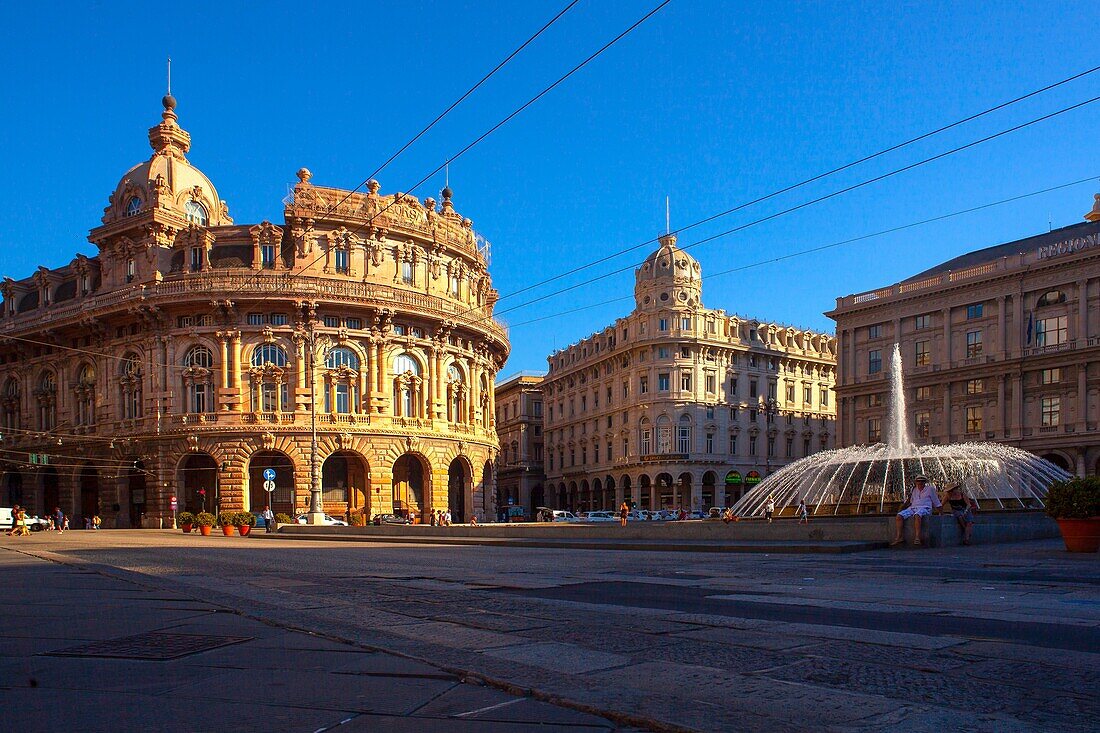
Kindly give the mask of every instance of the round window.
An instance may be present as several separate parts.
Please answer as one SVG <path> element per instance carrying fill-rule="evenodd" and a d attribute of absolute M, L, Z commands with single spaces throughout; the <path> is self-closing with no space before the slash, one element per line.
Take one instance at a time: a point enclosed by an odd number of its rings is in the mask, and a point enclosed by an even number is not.
<path fill-rule="evenodd" d="M 651 299 L 648 295 L 644 297 L 643 302 L 645 304 L 649 304 L 651 301 Z"/>
<path fill-rule="evenodd" d="M 666 291 L 665 293 L 661 293 L 660 298 L 663 302 L 669 300 L 669 295 Z"/>
<path fill-rule="evenodd" d="M 682 301 L 686 301 L 687 299 L 687 294 L 683 292 L 680 292 L 678 296 L 679 300 Z"/>

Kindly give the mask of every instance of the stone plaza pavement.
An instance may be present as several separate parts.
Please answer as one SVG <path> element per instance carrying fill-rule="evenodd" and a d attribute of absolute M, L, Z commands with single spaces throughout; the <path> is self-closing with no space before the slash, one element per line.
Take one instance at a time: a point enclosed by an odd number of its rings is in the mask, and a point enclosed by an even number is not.
<path fill-rule="evenodd" d="M 55 602 L 47 629 L 21 638 L 5 652 L 4 680 L 14 669 L 37 671 L 72 659 L 26 655 L 65 645 L 172 627 L 194 628 L 196 633 L 253 636 L 256 640 L 147 667 L 180 669 L 181 678 L 114 676 L 97 686 L 60 682 L 38 686 L 42 714 L 125 695 L 159 694 L 164 703 L 135 705 L 161 720 L 188 711 L 194 724 L 200 704 L 240 714 L 238 729 L 318 730 L 358 713 L 350 724 L 374 725 L 374 717 L 413 713 L 413 717 L 386 719 L 392 730 L 447 730 L 450 724 L 495 729 L 454 715 L 481 710 L 493 721 L 511 709 L 529 716 L 496 722 L 546 720 L 566 730 L 613 729 L 616 724 L 652 730 L 751 731 L 1097 731 L 1100 705 L 1100 556 L 1070 555 L 1055 540 L 963 548 L 883 550 L 848 555 L 730 554 L 402 545 L 357 542 L 263 541 L 144 530 L 53 533 L 1 540 L 0 546 L 77 565 L 46 565 L 14 553 L 26 578 L 73 572 L 71 592 L 55 577 L 54 592 L 27 590 L 27 603 Z M 338 668 L 320 651 L 329 643 L 364 661 L 435 670 L 403 677 Z M 156 598 L 123 612 L 115 592 L 99 589 L 108 580 L 140 583 L 128 593 Z M 15 595 L 2 606 L 5 627 L 39 623 Z M 422 687 L 438 681 L 467 704 L 438 708 Z M 286 717 L 286 724 L 260 725 L 265 716 L 303 715 L 304 709 L 333 719 Z M 250 644 L 263 651 L 255 669 L 237 653 Z M 69 614 L 104 595 L 103 612 Z M 239 612 L 209 614 L 208 605 Z M 0 704 L 14 691 L 0 688 Z M 232 621 L 214 629 L 210 619 Z"/>

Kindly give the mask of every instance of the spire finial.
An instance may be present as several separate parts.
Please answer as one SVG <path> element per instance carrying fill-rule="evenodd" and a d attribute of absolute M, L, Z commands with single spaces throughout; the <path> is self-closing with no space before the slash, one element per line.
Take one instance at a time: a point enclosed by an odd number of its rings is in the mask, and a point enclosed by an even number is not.
<path fill-rule="evenodd" d="M 167 59 L 167 95 L 171 97 L 171 60 L 170 55 Z"/>

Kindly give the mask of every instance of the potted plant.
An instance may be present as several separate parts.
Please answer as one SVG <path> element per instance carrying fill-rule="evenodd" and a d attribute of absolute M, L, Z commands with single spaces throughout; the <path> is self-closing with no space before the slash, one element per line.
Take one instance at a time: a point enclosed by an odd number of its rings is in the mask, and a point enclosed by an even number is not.
<path fill-rule="evenodd" d="M 293 522 L 292 518 L 288 515 L 284 513 L 276 513 L 274 519 L 276 526 L 283 524 L 289 524 Z"/>
<path fill-rule="evenodd" d="M 256 521 L 255 515 L 247 511 L 237 512 L 234 524 L 242 536 L 247 536 L 255 525 Z"/>
<path fill-rule="evenodd" d="M 1051 486 L 1046 499 L 1046 512 L 1057 521 L 1067 550 L 1071 552 L 1096 552 L 1100 547 L 1100 477 L 1086 477 L 1057 482 Z"/>
<path fill-rule="evenodd" d="M 192 513 L 184 511 L 179 513 L 177 517 L 177 522 L 184 533 L 190 533 L 195 523 L 195 517 Z"/>
<path fill-rule="evenodd" d="M 234 533 L 234 524 L 237 512 L 222 511 L 218 517 L 218 524 L 220 525 L 225 536 L 232 536 Z"/>
<path fill-rule="evenodd" d="M 211 529 L 215 521 L 214 515 L 208 512 L 201 512 L 195 516 L 195 524 L 199 527 L 200 533 L 204 536 L 209 536 L 211 533 Z"/>

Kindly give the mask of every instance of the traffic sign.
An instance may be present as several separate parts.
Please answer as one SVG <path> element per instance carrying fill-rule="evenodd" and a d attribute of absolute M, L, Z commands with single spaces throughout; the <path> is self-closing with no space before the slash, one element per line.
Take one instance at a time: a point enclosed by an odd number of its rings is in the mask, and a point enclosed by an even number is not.
<path fill-rule="evenodd" d="M 275 482 L 271 480 L 266 480 L 263 485 L 263 489 L 267 492 L 273 492 L 276 487 Z"/>
<path fill-rule="evenodd" d="M 272 468 L 268 468 L 263 471 L 263 478 L 267 481 L 274 481 L 276 477 L 276 470 Z"/>
<path fill-rule="evenodd" d="M 172 512 L 176 511 L 178 507 L 178 503 L 176 497 L 172 496 L 170 501 L 170 505 Z"/>

